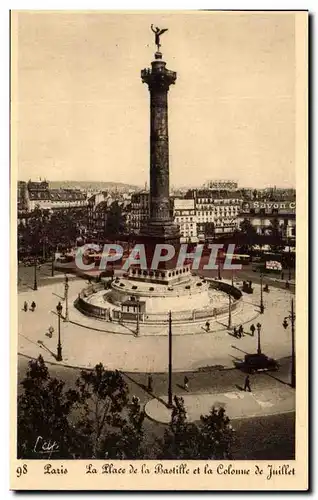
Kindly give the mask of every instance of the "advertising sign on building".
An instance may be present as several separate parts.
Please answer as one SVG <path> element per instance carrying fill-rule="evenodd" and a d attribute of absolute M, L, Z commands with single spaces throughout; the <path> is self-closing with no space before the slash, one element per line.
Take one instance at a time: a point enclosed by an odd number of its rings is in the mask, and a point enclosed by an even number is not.
<path fill-rule="evenodd" d="M 265 265 L 266 269 L 276 271 L 282 271 L 282 264 L 280 262 L 271 260 L 273 261 L 267 261 Z"/>
<path fill-rule="evenodd" d="M 248 212 L 252 209 L 258 211 L 261 209 L 265 210 L 265 212 L 269 213 L 273 210 L 277 210 L 280 213 L 289 212 L 295 212 L 296 206 L 296 201 L 286 201 L 282 202 L 270 201 L 266 202 L 260 201 L 253 201 L 251 202 L 243 202 L 242 207 L 242 212 Z"/>

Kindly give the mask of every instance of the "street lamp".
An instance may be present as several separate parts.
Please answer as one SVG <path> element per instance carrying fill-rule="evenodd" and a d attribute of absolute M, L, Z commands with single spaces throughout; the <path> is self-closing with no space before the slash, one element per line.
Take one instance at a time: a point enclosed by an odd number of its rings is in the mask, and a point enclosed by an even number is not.
<path fill-rule="evenodd" d="M 55 256 L 55 252 L 53 251 L 52 259 L 51 268 L 51 276 L 54 277 L 54 272 Z"/>
<path fill-rule="evenodd" d="M 288 254 L 288 277 L 289 283 L 291 280 L 291 245 L 290 247 L 291 243 L 291 241 L 292 240 L 288 239 L 288 245 L 289 249 Z"/>
<path fill-rule="evenodd" d="M 264 308 L 263 297 L 263 275 L 261 272 L 260 277 L 261 294 L 260 297 L 260 314 L 263 314 L 264 312 L 265 306 Z"/>
<path fill-rule="evenodd" d="M 65 312 L 64 321 L 69 321 L 69 317 L 68 302 L 68 292 L 69 288 L 68 279 L 67 275 L 65 275 L 65 288 L 64 292 L 65 308 Z"/>
<path fill-rule="evenodd" d="M 34 291 L 37 291 L 38 290 L 37 281 L 37 260 L 35 257 L 34 264 Z"/>
<path fill-rule="evenodd" d="M 291 311 L 290 315 L 285 317 L 283 323 L 283 327 L 286 329 L 288 326 L 288 321 L 286 320 L 290 319 L 291 321 L 292 344 L 291 346 L 292 350 L 291 363 L 291 387 L 295 388 L 296 386 L 296 369 L 295 348 L 295 322 L 296 316 L 294 310 L 294 301 L 292 298 L 291 303 Z"/>
<path fill-rule="evenodd" d="M 218 280 L 222 280 L 221 271 L 221 264 L 219 260 L 218 265 Z"/>
<path fill-rule="evenodd" d="M 259 323 L 257 323 L 256 328 L 257 326 L 258 337 L 258 341 L 257 354 L 260 355 L 261 353 L 261 326 L 263 326 Z"/>
<path fill-rule="evenodd" d="M 229 294 L 229 306 L 228 323 L 228 329 L 231 329 L 232 325 L 231 308 L 232 297 L 230 293 Z"/>
<path fill-rule="evenodd" d="M 136 323 L 136 327 L 135 336 L 137 337 L 139 335 L 140 331 L 140 320 L 139 316 L 140 300 L 139 296 L 136 297 L 137 305 L 137 310 Z"/>
<path fill-rule="evenodd" d="M 56 356 L 57 361 L 62 361 L 62 348 L 61 344 L 60 327 L 60 321 L 63 307 L 60 301 L 56 307 L 56 308 L 58 316 L 58 335 L 57 354 L 57 358 Z"/>
<path fill-rule="evenodd" d="M 173 407 L 172 400 L 172 315 L 170 310 L 169 313 L 169 321 L 168 342 L 168 407 L 171 408 Z"/>

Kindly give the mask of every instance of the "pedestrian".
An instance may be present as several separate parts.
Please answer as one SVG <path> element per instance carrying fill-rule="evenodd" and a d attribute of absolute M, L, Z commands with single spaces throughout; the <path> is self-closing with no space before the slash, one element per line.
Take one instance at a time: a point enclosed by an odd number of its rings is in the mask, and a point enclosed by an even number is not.
<path fill-rule="evenodd" d="M 234 325 L 233 333 L 235 337 L 238 337 L 238 334 L 237 329 Z"/>
<path fill-rule="evenodd" d="M 153 391 L 153 379 L 151 375 L 149 375 L 148 378 L 148 390 L 151 394 Z"/>
<path fill-rule="evenodd" d="M 245 393 L 246 391 L 247 389 L 250 393 L 251 392 L 250 381 L 249 375 L 247 375 L 245 379 L 244 388 Z"/>
<path fill-rule="evenodd" d="M 281 280 L 284 280 L 284 273 L 282 270 L 281 276 Z"/>
<path fill-rule="evenodd" d="M 256 329 L 254 324 L 253 323 L 250 327 L 252 337 L 253 335 L 254 337 L 255 329 Z"/>
<path fill-rule="evenodd" d="M 210 330 L 210 324 L 208 320 L 205 325 L 206 327 L 206 331 L 209 332 Z"/>
<path fill-rule="evenodd" d="M 31 305 L 31 310 L 33 313 L 36 307 L 36 303 L 33 301 Z"/>
<path fill-rule="evenodd" d="M 26 300 L 24 303 L 24 307 L 23 308 L 26 313 L 28 310 L 28 304 Z"/>
<path fill-rule="evenodd" d="M 239 327 L 239 331 L 240 339 L 244 334 L 244 330 L 242 325 L 240 325 Z"/>
<path fill-rule="evenodd" d="M 184 379 L 184 388 L 187 392 L 188 390 L 188 388 L 189 380 L 187 376 L 185 376 Z"/>
<path fill-rule="evenodd" d="M 52 338 L 54 331 L 54 330 L 53 326 L 50 326 L 48 330 L 48 332 L 47 336 L 50 338 Z"/>
<path fill-rule="evenodd" d="M 132 404 L 137 405 L 141 404 L 140 403 L 140 401 L 139 397 L 138 397 L 134 395 L 133 394 L 132 400 Z"/>

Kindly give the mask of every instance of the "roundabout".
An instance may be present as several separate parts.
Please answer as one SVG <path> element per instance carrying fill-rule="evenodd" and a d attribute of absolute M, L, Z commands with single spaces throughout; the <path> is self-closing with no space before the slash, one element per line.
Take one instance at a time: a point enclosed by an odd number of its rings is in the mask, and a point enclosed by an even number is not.
<path fill-rule="evenodd" d="M 74 302 L 74 306 L 85 316 L 110 323 L 128 324 L 137 323 L 143 325 L 163 325 L 167 323 L 169 310 L 173 315 L 174 324 L 192 325 L 204 321 L 213 321 L 228 313 L 229 309 L 233 312 L 242 308 L 242 292 L 236 287 L 222 281 L 212 280 L 207 280 L 201 277 L 188 274 L 183 280 L 175 284 L 139 281 L 118 277 L 111 281 L 103 280 L 98 283 L 83 288 Z"/>
<path fill-rule="evenodd" d="M 69 299 L 69 321 L 61 321 L 61 338 L 63 353 L 63 361 L 56 361 L 57 332 L 58 319 L 56 307 L 60 300 L 63 306 L 62 317 L 65 310 L 64 291 L 63 282 L 46 286 L 37 291 L 29 290 L 18 295 L 18 333 L 18 353 L 31 358 L 36 358 L 41 354 L 47 363 L 84 368 L 92 368 L 101 361 L 108 370 L 118 369 L 127 372 L 161 373 L 168 371 L 168 325 L 163 323 L 140 323 L 140 331 L 136 337 L 136 325 L 134 321 L 122 323 L 100 320 L 82 314 L 73 304 L 87 284 L 81 279 L 70 282 Z M 232 314 L 232 327 L 242 325 L 245 333 L 242 339 L 234 338 L 232 330 L 228 328 L 228 314 L 220 315 L 210 321 L 210 331 L 205 328 L 206 319 L 185 323 L 175 321 L 172 314 L 173 354 L 173 372 L 179 372 L 184 370 L 197 371 L 209 367 L 234 368 L 234 362 L 244 357 L 245 353 L 255 352 L 257 345 L 256 336 L 251 336 L 250 325 L 261 321 L 262 327 L 261 340 L 263 352 L 277 359 L 291 354 L 291 332 L 281 326 L 290 306 L 291 292 L 272 288 L 264 300 L 265 306 L 264 315 L 259 313 L 260 286 L 255 285 L 253 295 L 242 294 L 240 305 Z M 23 312 L 24 301 L 29 302 L 36 301 L 36 311 Z M 47 336 L 51 325 L 54 329 L 53 336 Z M 223 281 L 224 286 L 231 283 Z"/>

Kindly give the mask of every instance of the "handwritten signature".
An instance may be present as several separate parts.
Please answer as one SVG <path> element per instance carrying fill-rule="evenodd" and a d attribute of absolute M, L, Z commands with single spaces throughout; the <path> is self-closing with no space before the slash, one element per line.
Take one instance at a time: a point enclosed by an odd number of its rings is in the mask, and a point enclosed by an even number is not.
<path fill-rule="evenodd" d="M 33 450 L 35 453 L 42 454 L 46 454 L 50 457 L 47 458 L 50 458 L 52 453 L 55 453 L 59 451 L 59 444 L 55 441 L 51 441 L 51 439 L 47 440 L 42 437 L 43 436 L 38 436 L 36 440 L 35 445 Z"/>

